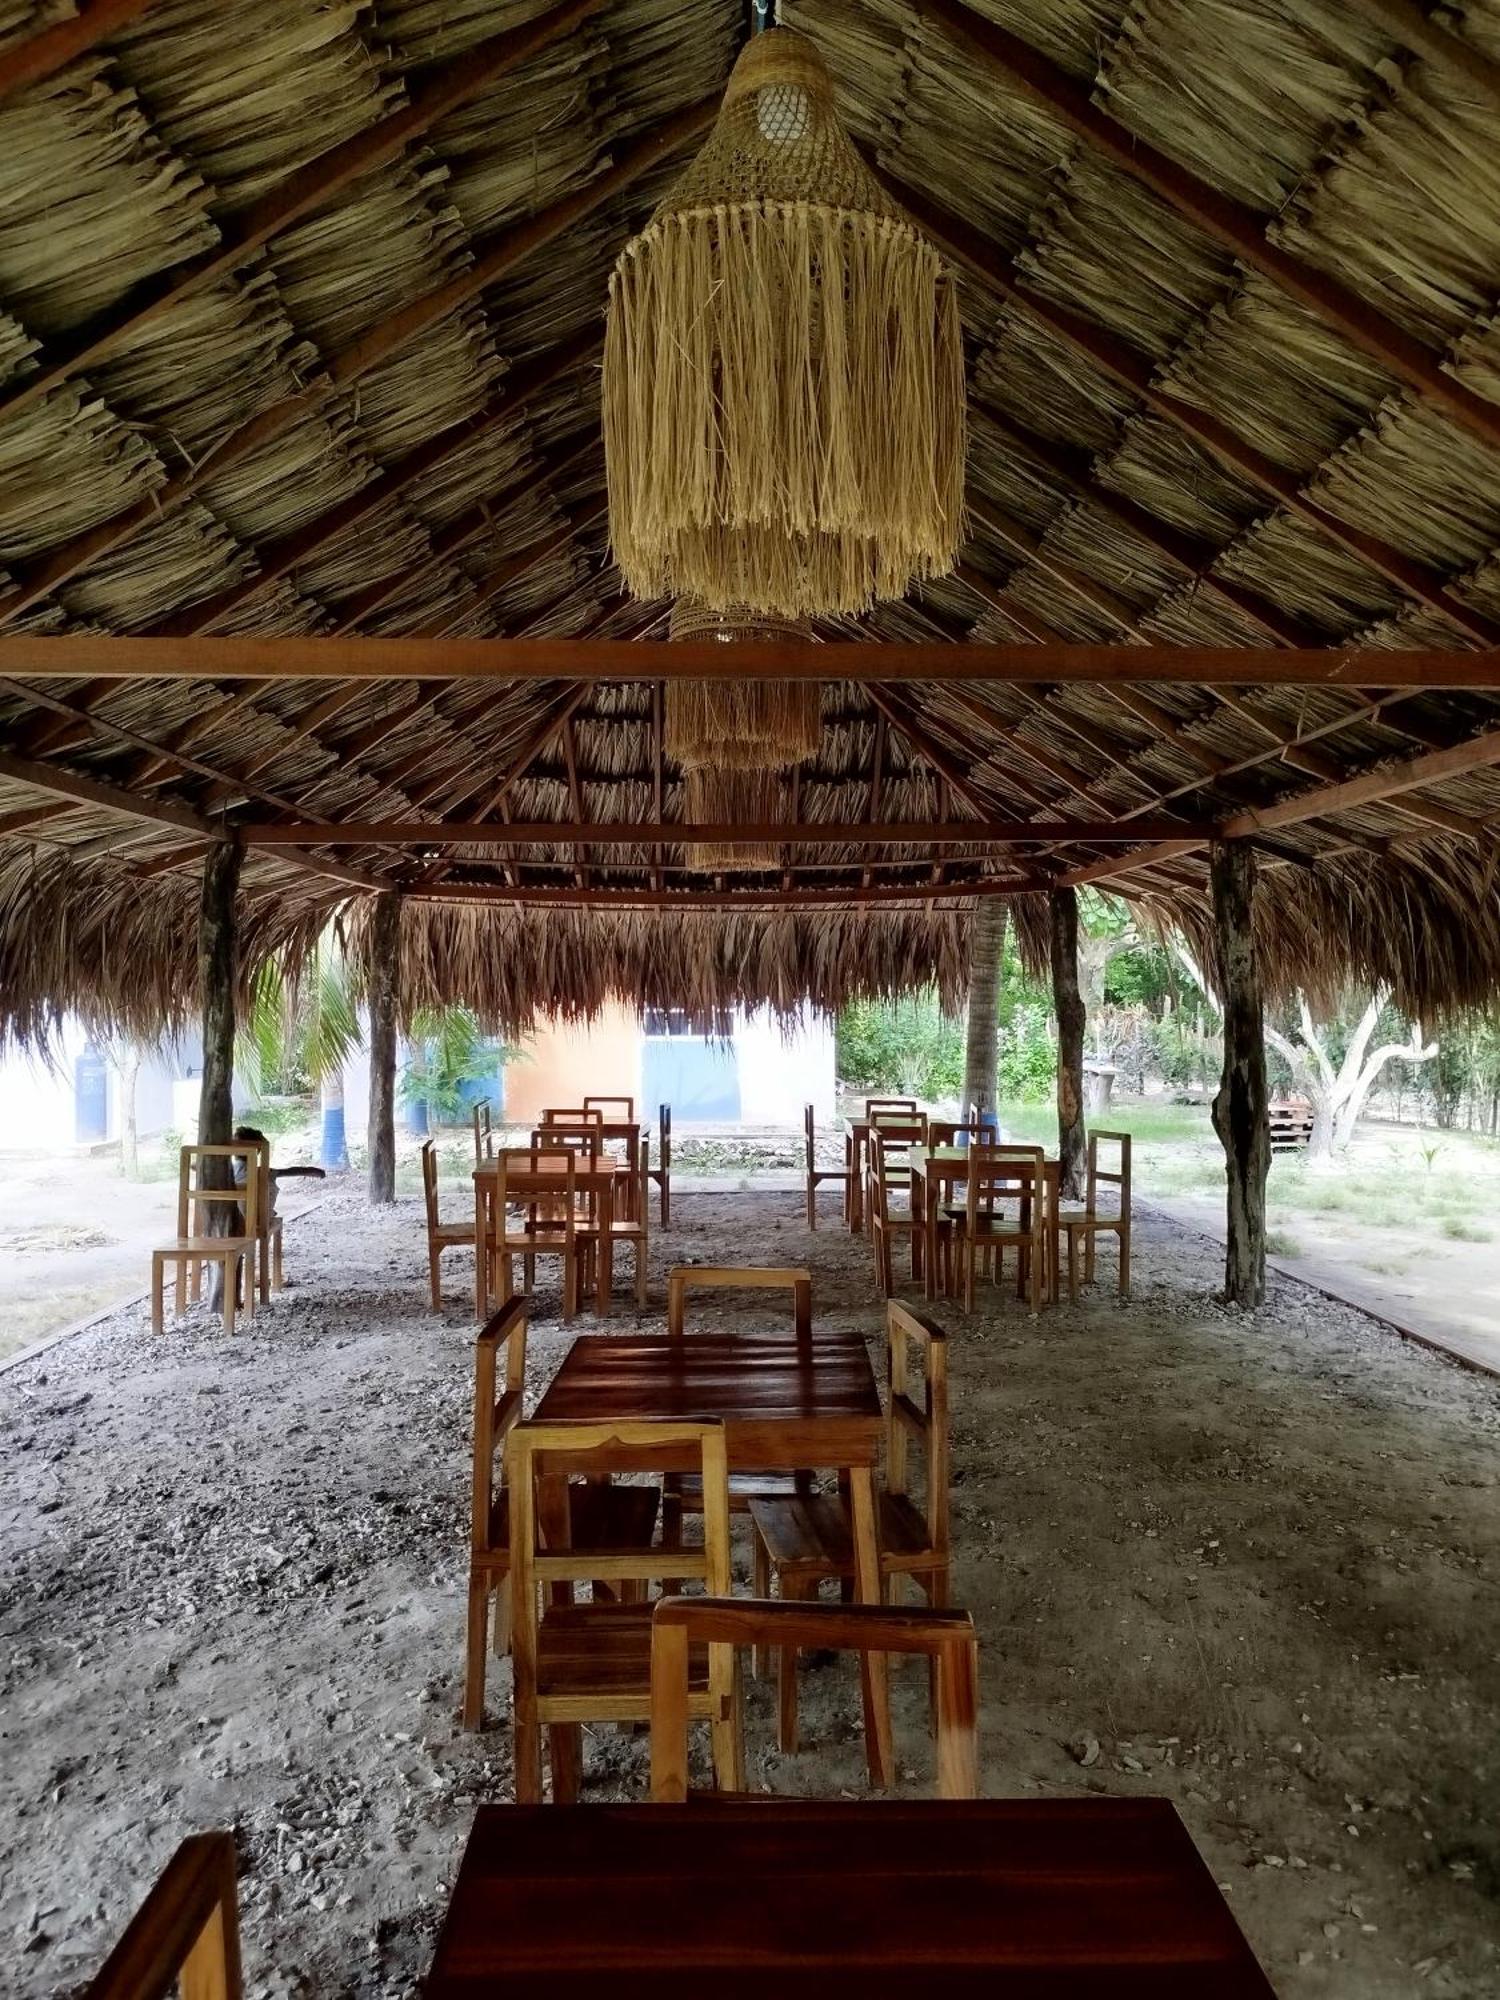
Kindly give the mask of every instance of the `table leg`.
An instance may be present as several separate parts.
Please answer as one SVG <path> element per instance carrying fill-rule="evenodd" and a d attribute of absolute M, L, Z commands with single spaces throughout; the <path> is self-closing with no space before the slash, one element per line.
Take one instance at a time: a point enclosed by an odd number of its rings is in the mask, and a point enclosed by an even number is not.
<path fill-rule="evenodd" d="M 614 1196 L 613 1175 L 602 1181 L 598 1205 L 599 1227 L 596 1262 L 596 1310 L 601 1315 L 607 1315 L 610 1309 L 613 1281 L 613 1202 Z"/>
<path fill-rule="evenodd" d="M 884 1653 L 866 1653 L 860 1656 L 868 1771 L 872 1787 L 885 1790 L 892 1783 L 894 1764 L 889 1695 L 889 1660 Z M 854 1548 L 856 1598 L 859 1602 L 878 1603 L 882 1600 L 873 1470 L 867 1466 L 849 1467 L 848 1488 Z"/>
<path fill-rule="evenodd" d="M 863 1234 L 864 1225 L 863 1208 L 863 1145 L 859 1133 L 854 1133 L 851 1137 L 852 1174 L 850 1184 L 850 1200 L 849 1213 L 851 1234 L 858 1236 Z"/>

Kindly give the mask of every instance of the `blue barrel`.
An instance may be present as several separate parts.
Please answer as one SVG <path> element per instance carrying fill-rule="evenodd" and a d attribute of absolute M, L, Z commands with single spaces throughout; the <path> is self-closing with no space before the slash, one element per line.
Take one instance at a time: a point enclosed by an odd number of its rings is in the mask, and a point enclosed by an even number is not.
<path fill-rule="evenodd" d="M 75 1138 L 80 1143 L 92 1143 L 108 1138 L 109 1111 L 109 1071 L 107 1062 L 95 1043 L 89 1039 L 80 1053 L 75 1066 Z"/>

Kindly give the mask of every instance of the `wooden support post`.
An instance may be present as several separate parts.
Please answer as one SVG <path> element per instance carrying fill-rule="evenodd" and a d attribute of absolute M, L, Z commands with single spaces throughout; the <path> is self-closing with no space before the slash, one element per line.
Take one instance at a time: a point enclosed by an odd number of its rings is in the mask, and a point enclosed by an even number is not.
<path fill-rule="evenodd" d="M 970 969 L 962 1111 L 966 1117 L 973 1110 L 991 1114 L 996 1109 L 996 1080 L 998 1053 L 998 1005 L 1007 916 L 1007 905 L 997 898 L 981 901 L 972 914 L 970 932 Z"/>
<path fill-rule="evenodd" d="M 228 1144 L 233 1136 L 233 1082 L 238 951 L 236 900 L 244 851 L 236 841 L 212 844 L 204 856 L 200 898 L 198 936 L 198 970 L 202 1025 L 202 1060 L 198 1128 L 198 1144 Z M 232 1235 L 237 1215 L 236 1205 L 228 1202 L 201 1203 L 201 1215 L 189 1215 L 189 1232 L 216 1236 Z M 220 1156 L 203 1160 L 199 1186 L 224 1189 L 231 1185 L 231 1161 Z M 225 1272 L 221 1264 L 211 1266 L 210 1306 L 220 1307 Z M 247 1282 L 255 1284 L 253 1266 Z"/>
<path fill-rule="evenodd" d="M 1253 926 L 1256 863 L 1253 850 L 1245 841 L 1215 841 L 1210 848 L 1210 869 L 1223 1013 L 1224 1060 L 1221 1085 L 1213 1103 L 1213 1122 L 1225 1152 L 1227 1188 L 1226 1302 L 1255 1307 L 1263 1301 L 1265 1286 L 1265 1187 L 1270 1161 L 1263 1009 Z"/>
<path fill-rule="evenodd" d="M 370 1018 L 369 1071 L 369 1201 L 376 1205 L 391 1204 L 395 1198 L 395 1103 L 397 1032 L 396 1022 L 400 925 L 400 904 L 396 893 L 388 891 L 376 897 L 370 931 L 368 969 L 368 999 Z"/>
<path fill-rule="evenodd" d="M 1078 918 L 1076 890 L 1064 887 L 1049 891 L 1050 936 L 1054 1005 L 1058 1025 L 1057 1100 L 1059 1143 L 1059 1192 L 1064 1199 L 1077 1200 L 1082 1196 L 1086 1141 L 1083 1101 L 1083 1055 L 1085 1011 L 1079 988 L 1077 944 Z"/>

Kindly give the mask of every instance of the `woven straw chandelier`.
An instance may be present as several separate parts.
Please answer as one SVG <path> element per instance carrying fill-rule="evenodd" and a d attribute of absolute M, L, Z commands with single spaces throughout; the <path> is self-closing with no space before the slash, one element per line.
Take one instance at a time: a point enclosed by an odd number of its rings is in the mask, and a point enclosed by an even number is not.
<path fill-rule="evenodd" d="M 965 439 L 962 339 L 953 285 L 935 250 L 883 193 L 838 124 L 830 80 L 812 43 L 779 27 L 751 38 L 735 66 L 713 131 L 691 167 L 620 256 L 611 280 L 602 386 L 612 549 L 628 588 L 640 599 L 685 595 L 711 606 L 791 618 L 864 611 L 952 568 L 961 533 Z"/>

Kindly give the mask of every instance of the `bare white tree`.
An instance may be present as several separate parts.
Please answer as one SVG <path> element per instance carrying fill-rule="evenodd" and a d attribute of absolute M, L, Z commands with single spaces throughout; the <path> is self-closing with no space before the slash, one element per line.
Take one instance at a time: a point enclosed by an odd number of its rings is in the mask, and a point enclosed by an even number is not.
<path fill-rule="evenodd" d="M 1424 1043 L 1419 1024 L 1413 1024 L 1408 1042 L 1369 1046 L 1389 996 L 1384 989 L 1374 993 L 1355 1028 L 1342 1062 L 1336 1068 L 1327 1050 L 1327 1031 L 1315 1024 L 1305 995 L 1298 993 L 1298 1043 L 1267 1024 L 1264 1035 L 1283 1057 L 1291 1071 L 1294 1085 L 1312 1106 L 1314 1121 L 1306 1158 L 1310 1164 L 1327 1164 L 1346 1150 L 1373 1085 L 1388 1061 L 1426 1062 L 1437 1053 L 1437 1042 Z M 1215 1012 L 1222 1012 L 1218 998 L 1192 953 L 1182 941 L 1174 939 L 1172 951 Z"/>

